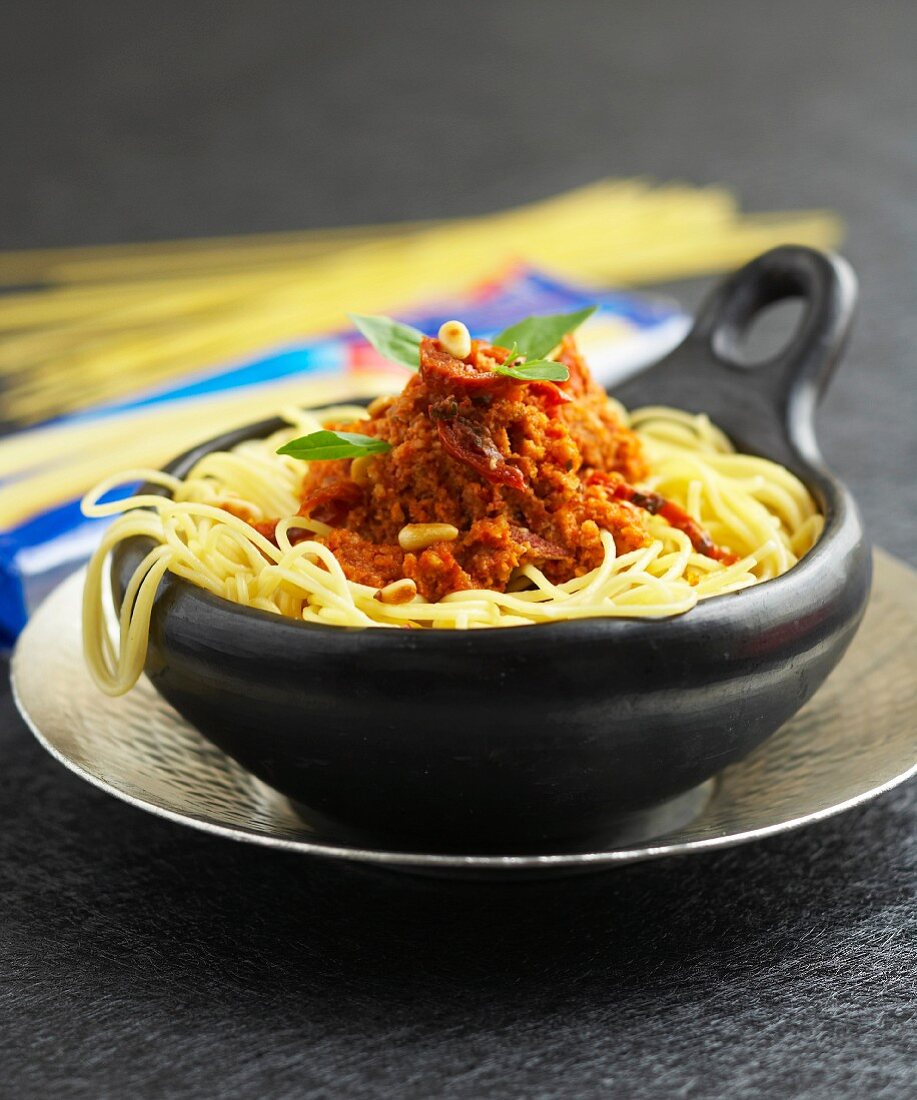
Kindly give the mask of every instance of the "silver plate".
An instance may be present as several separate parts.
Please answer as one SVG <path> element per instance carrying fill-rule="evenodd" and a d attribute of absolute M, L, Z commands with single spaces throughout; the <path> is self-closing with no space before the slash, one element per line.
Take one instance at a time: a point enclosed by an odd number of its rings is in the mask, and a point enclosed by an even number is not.
<path fill-rule="evenodd" d="M 158 695 L 145 677 L 129 695 L 112 700 L 95 689 L 83 664 L 80 633 L 81 572 L 68 579 L 47 598 L 24 631 L 12 660 L 12 683 L 17 706 L 38 739 L 55 758 L 86 780 L 129 803 L 172 820 L 219 835 L 303 853 L 444 873 L 528 872 L 586 870 L 743 843 L 810 823 L 857 805 L 906 780 L 917 771 L 917 579 L 913 570 L 882 552 L 875 553 L 875 589 L 863 624 L 847 655 L 812 701 L 771 739 L 742 762 L 724 771 L 703 811 L 690 824 L 640 845 L 539 856 L 456 855 L 363 848 L 344 843 L 297 816 L 286 800 L 208 743 Z"/>

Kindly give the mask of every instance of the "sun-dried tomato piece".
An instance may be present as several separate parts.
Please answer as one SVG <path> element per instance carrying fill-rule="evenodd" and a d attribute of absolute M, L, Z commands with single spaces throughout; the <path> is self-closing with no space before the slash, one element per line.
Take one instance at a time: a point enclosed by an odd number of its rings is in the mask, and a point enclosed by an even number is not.
<path fill-rule="evenodd" d="M 457 416 L 450 419 L 440 419 L 436 422 L 439 437 L 443 447 L 450 456 L 472 468 L 490 483 L 506 485 L 515 489 L 523 490 L 525 483 L 522 473 L 518 468 L 507 463 L 486 426 L 479 422 L 463 416 Z"/>
<path fill-rule="evenodd" d="M 441 348 L 438 341 L 426 337 L 421 341 L 420 358 L 420 373 L 429 390 L 435 395 L 450 395 L 459 398 L 504 392 L 512 385 L 519 384 L 513 380 L 490 370 L 479 367 L 472 363 L 455 358 Z M 477 358 L 477 347 L 471 357 Z"/>
<path fill-rule="evenodd" d="M 659 494 L 654 492 L 643 492 L 629 485 L 622 479 L 613 480 L 607 475 L 600 473 L 593 473 L 589 479 L 590 483 L 605 483 L 609 488 L 610 494 L 617 499 L 629 502 L 653 515 L 659 514 L 673 527 L 683 532 L 690 540 L 693 547 L 697 552 L 727 565 L 739 560 L 737 556 L 730 553 L 717 545 L 703 527 L 678 505 Z"/>
<path fill-rule="evenodd" d="M 363 489 L 350 479 L 339 478 L 325 483 L 318 489 L 304 498 L 300 511 L 301 515 L 310 517 L 333 527 L 338 527 L 344 524 L 350 511 L 363 501 Z"/>

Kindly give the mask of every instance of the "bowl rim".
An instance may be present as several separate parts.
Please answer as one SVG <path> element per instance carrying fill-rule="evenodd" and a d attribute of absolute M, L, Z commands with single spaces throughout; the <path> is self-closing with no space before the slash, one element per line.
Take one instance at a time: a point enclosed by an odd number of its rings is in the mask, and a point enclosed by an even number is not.
<path fill-rule="evenodd" d="M 737 619 L 755 623 L 781 617 L 773 612 L 780 596 L 790 601 L 796 613 L 803 614 L 818 586 L 811 582 L 826 575 L 825 564 L 833 556 L 857 551 L 869 568 L 869 548 L 858 510 L 849 488 L 822 463 L 801 460 L 801 477 L 825 516 L 825 525 L 817 542 L 796 565 L 778 577 L 738 591 L 709 597 L 682 614 L 656 618 L 636 618 L 601 616 L 528 624 L 510 629 L 457 630 L 433 627 L 409 631 L 369 626 L 343 626 L 292 619 L 227 600 L 167 571 L 159 585 L 153 612 L 155 616 L 166 591 L 197 604 L 211 613 L 288 632 L 288 637 L 343 637 L 373 640 L 388 638 L 387 644 L 416 652 L 419 645 L 436 644 L 464 649 L 473 636 L 476 648 L 507 642 L 517 649 L 543 643 L 545 630 L 555 638 L 582 638 L 600 631 L 604 640 L 641 637 L 651 643 L 660 627 L 670 639 L 672 628 L 710 630 L 736 624 Z M 231 448 L 246 440 L 262 438 L 289 423 L 281 415 L 254 421 L 206 439 L 170 460 L 161 470 L 180 478 L 207 453 Z M 137 535 L 115 546 L 110 569 L 116 595 L 116 607 L 121 607 L 119 577 L 127 565 L 132 569 L 153 542 Z M 136 492 L 169 497 L 168 488 L 144 482 Z M 323 408 L 346 404 L 365 404 L 372 398 L 358 398 L 313 407 Z M 836 588 L 854 584 L 856 577 L 849 575 L 837 579 Z"/>

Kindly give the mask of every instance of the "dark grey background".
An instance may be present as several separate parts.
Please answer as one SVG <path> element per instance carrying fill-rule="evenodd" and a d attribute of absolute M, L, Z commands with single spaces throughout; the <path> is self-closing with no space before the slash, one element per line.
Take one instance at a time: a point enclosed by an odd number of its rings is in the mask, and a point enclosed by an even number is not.
<path fill-rule="evenodd" d="M 341 868 L 221 842 L 145 816 L 81 784 L 42 754 L 17 718 L 5 688 L 0 703 L 0 1094 L 11 1096 L 766 1096 L 905 1096 L 913 1079 L 915 801 L 912 788 L 801 833 L 737 850 L 551 885 L 455 886 Z M 914 344 L 917 340 L 917 6 L 906 3 L 297 3 L 7 5 L 0 37 L 0 233 L 7 248 L 261 230 L 479 212 L 553 193 L 610 174 L 729 183 L 750 209 L 831 205 L 851 228 L 845 249 L 862 279 L 862 311 L 849 356 L 822 411 L 821 429 L 827 455 L 854 487 L 878 542 L 917 564 Z M 669 288 L 693 305 L 706 285 L 697 281 Z"/>

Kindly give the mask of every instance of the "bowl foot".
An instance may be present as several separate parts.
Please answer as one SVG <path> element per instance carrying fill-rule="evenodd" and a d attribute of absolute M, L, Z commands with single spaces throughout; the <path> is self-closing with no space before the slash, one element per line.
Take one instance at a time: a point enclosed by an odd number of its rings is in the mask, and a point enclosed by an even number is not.
<path fill-rule="evenodd" d="M 530 844 L 495 844 L 486 846 L 476 842 L 458 843 L 444 846 L 420 835 L 400 836 L 369 829 L 353 829 L 332 821 L 303 804 L 290 800 L 291 805 L 303 820 L 319 829 L 323 837 L 350 846 L 373 848 L 381 846 L 392 852 L 502 857 L 508 860 L 537 853 L 543 855 L 587 854 L 592 851 L 601 852 L 617 847 L 628 847 L 649 842 L 685 827 L 703 812 L 714 792 L 717 780 L 712 778 L 670 799 L 647 808 L 628 811 L 616 817 L 610 817 L 602 829 L 563 840 L 547 840 L 543 836 L 533 837 Z M 385 865 L 392 870 L 435 876 L 439 873 L 434 866 L 402 866 L 393 863 Z M 580 864 L 575 873 L 581 873 L 593 869 L 587 864 Z M 486 872 L 483 877 L 492 878 L 494 873 Z M 482 877 L 479 871 L 471 877 Z"/>

